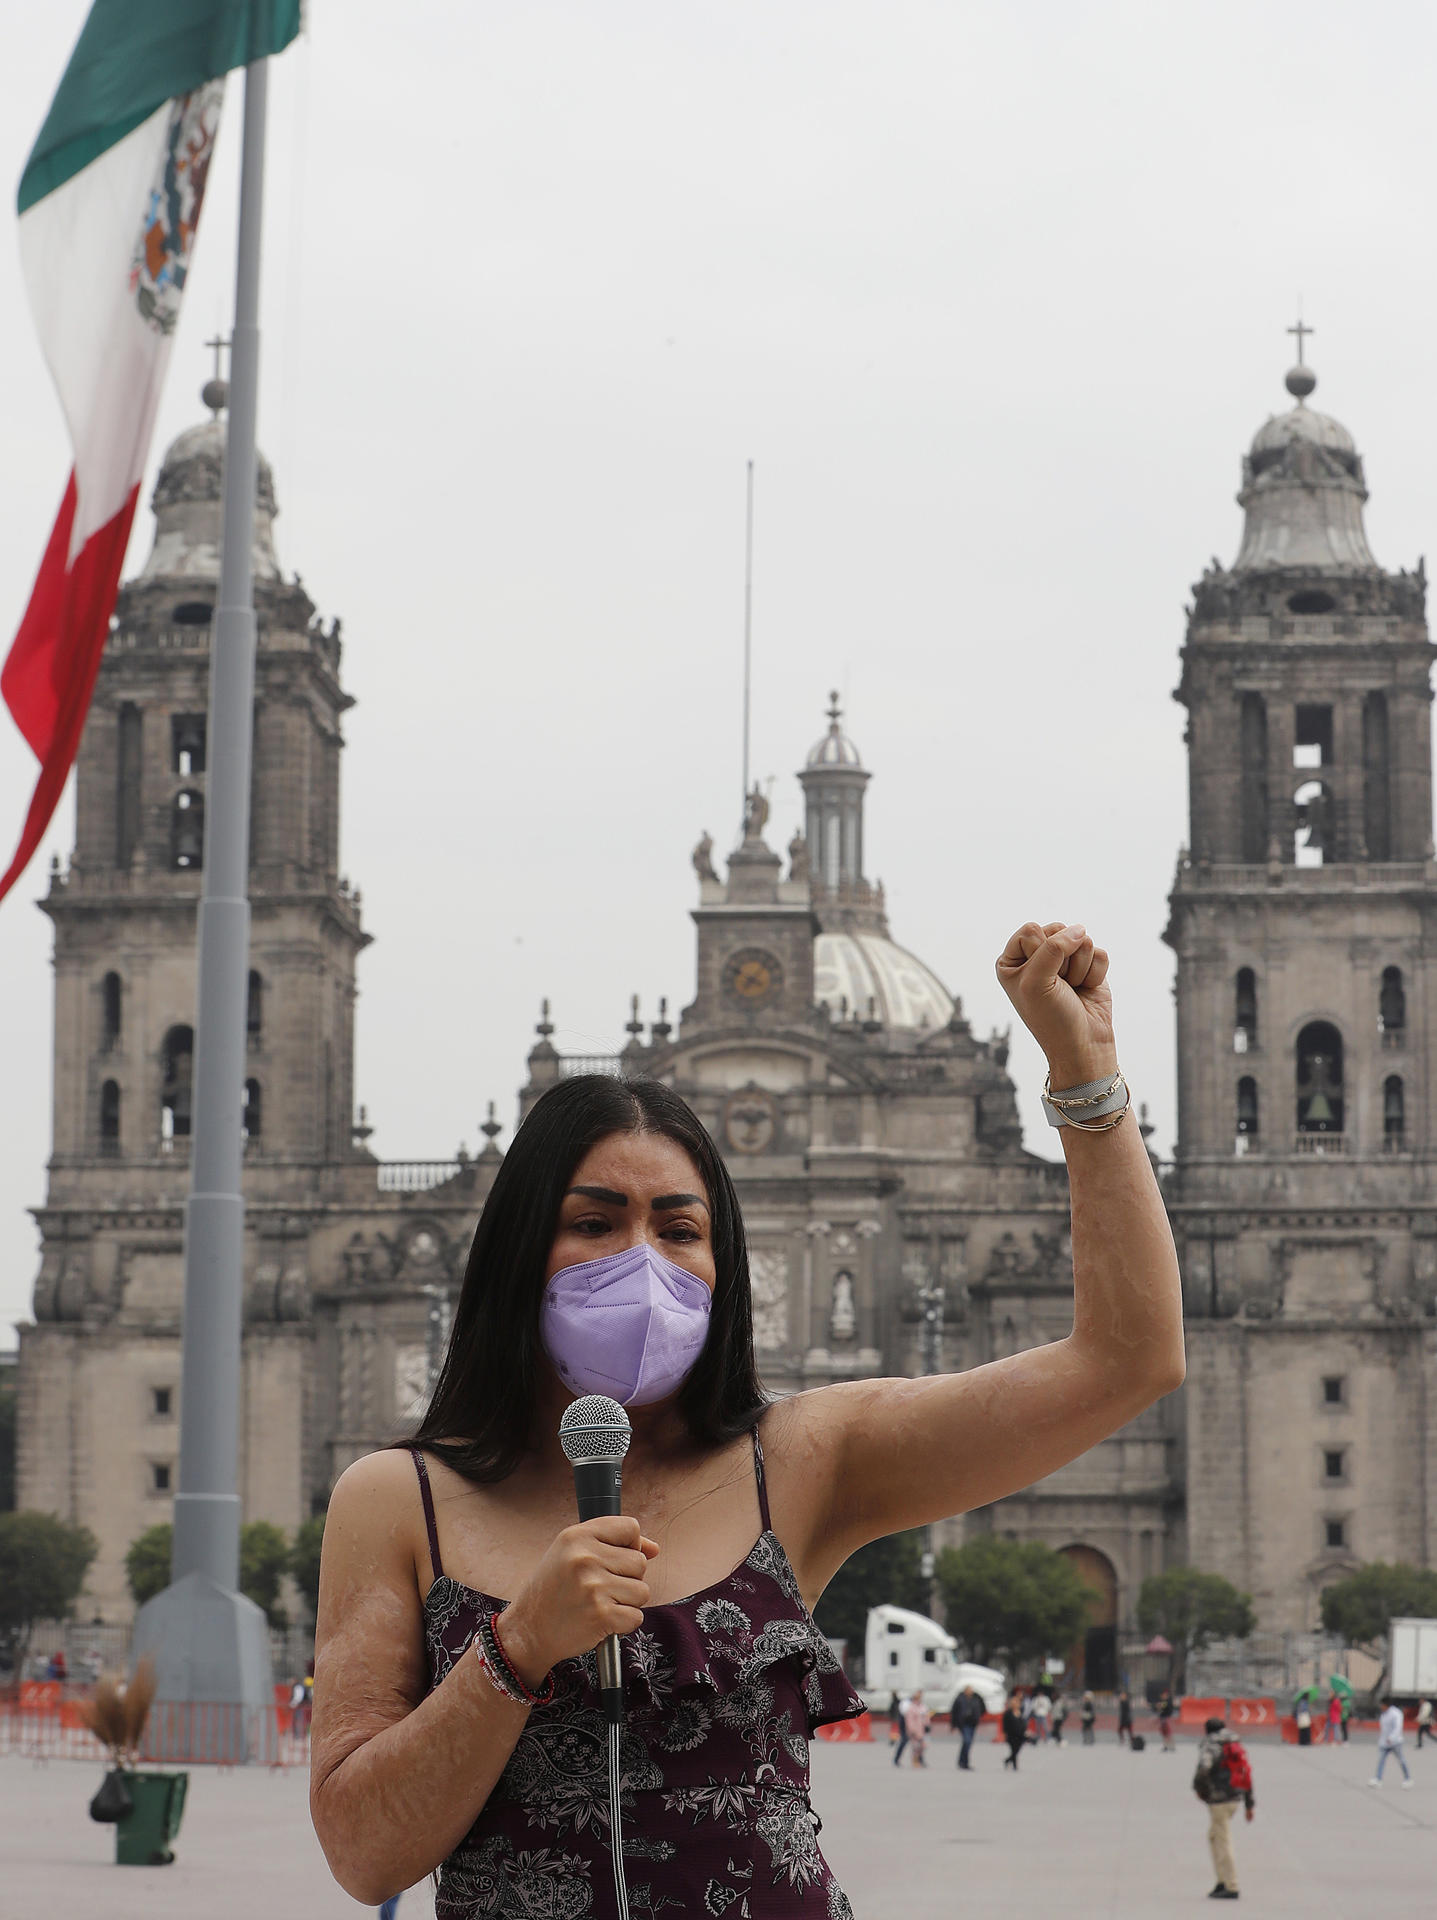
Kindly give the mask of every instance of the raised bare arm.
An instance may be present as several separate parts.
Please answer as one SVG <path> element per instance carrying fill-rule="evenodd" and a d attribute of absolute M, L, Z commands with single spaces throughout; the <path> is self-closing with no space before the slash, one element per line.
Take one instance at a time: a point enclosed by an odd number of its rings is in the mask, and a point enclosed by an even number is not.
<path fill-rule="evenodd" d="M 1074 1322 L 1067 1338 L 955 1375 L 850 1383 L 795 1397 L 772 1414 L 784 1427 L 777 1463 L 778 1522 L 810 1599 L 856 1547 L 880 1535 L 986 1505 L 1043 1478 L 1109 1435 L 1183 1380 L 1184 1364 L 1180 1279 L 1166 1214 L 1141 1134 L 1132 1117 L 1106 1133 L 1061 1129 L 1071 1186 Z M 1081 926 L 1028 924 L 1016 932 L 996 965 L 1000 981 L 1050 1061 L 1052 1087 L 1059 1091 L 1112 1075 L 1116 1065 L 1107 957 Z"/>

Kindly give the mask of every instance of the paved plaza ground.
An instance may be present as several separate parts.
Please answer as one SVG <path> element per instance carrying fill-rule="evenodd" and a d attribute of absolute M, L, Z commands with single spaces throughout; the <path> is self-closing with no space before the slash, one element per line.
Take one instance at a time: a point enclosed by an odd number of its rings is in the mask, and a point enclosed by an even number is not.
<path fill-rule="evenodd" d="M 1122 1920 L 1202 1910 L 1211 1878 L 1205 1842 L 1206 1814 L 1189 1789 L 1196 1748 L 1131 1755 L 1110 1739 L 1095 1748 L 1029 1749 L 1017 1778 L 1000 1770 L 1000 1750 L 981 1742 L 972 1776 L 957 1774 L 951 1741 L 934 1742 L 927 1771 L 895 1770 L 883 1745 L 815 1747 L 815 1801 L 824 1821 L 823 1845 L 861 1920 L 915 1920 L 998 1911 Z M 242 1920 L 325 1920 L 364 1913 L 332 1883 L 308 1823 L 304 1772 L 195 1770 L 175 1865 L 152 1869 L 114 1867 L 112 1834 L 88 1821 L 84 1807 L 100 1776 L 97 1766 L 63 1761 L 41 1766 L 13 1757 L 0 1760 L 0 1920 Z M 1374 1753 L 1367 1741 L 1333 1749 L 1252 1748 L 1260 1811 L 1254 1824 L 1235 1827 L 1245 1912 L 1325 1918 L 1428 1914 L 1437 1909 L 1437 1750 L 1407 1751 L 1417 1785 L 1404 1793 L 1390 1765 L 1382 1792 L 1368 1789 Z M 415 1892 L 401 1901 L 400 1920 L 433 1920 L 428 1894 Z"/>

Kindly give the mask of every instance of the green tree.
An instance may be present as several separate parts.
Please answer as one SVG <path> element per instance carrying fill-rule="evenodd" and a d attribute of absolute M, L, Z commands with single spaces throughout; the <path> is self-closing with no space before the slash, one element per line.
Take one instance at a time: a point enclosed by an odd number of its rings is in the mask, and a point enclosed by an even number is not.
<path fill-rule="evenodd" d="M 850 1654 L 864 1650 L 868 1608 L 887 1603 L 927 1614 L 929 1605 L 928 1584 L 920 1571 L 924 1537 L 921 1529 L 878 1538 L 855 1552 L 836 1573 L 820 1598 L 814 1617 L 821 1630 L 831 1638 L 847 1640 Z"/>
<path fill-rule="evenodd" d="M 289 1572 L 306 1604 L 311 1624 L 316 1620 L 322 1541 L 326 1516 L 318 1514 L 303 1522 L 296 1532 L 289 1556 Z"/>
<path fill-rule="evenodd" d="M 239 1545 L 239 1589 L 265 1611 L 270 1625 L 281 1630 L 288 1625 L 288 1615 L 279 1599 L 280 1585 L 289 1568 L 290 1546 L 282 1530 L 268 1521 L 253 1521 L 241 1525 Z M 164 1589 L 171 1580 L 172 1524 L 162 1522 L 146 1530 L 131 1545 L 125 1558 L 128 1581 L 137 1605 L 142 1605 Z"/>
<path fill-rule="evenodd" d="M 133 1541 L 127 1551 L 125 1561 L 127 1580 L 137 1606 L 141 1606 L 162 1591 L 171 1582 L 172 1526 L 166 1522 L 153 1525 Z"/>
<path fill-rule="evenodd" d="M 936 1569 L 949 1629 L 978 1663 L 1014 1666 L 1065 1651 L 1084 1629 L 1089 1616 L 1091 1593 L 1067 1558 L 1039 1542 L 1020 1543 L 990 1533 L 939 1553 Z"/>
<path fill-rule="evenodd" d="M 52 1515 L 30 1511 L 0 1513 L 0 1641 L 17 1676 L 22 1672 L 35 1622 L 67 1618 L 99 1546 L 89 1529 L 69 1525 Z"/>
<path fill-rule="evenodd" d="M 1188 1656 L 1220 1638 L 1244 1639 L 1254 1631 L 1255 1619 L 1251 1599 L 1220 1575 L 1205 1573 L 1194 1567 L 1178 1566 L 1143 1580 L 1135 1609 L 1138 1626 L 1145 1633 L 1163 1635 L 1174 1648 L 1174 1684 L 1179 1690 L 1185 1685 Z"/>
<path fill-rule="evenodd" d="M 288 1626 L 288 1615 L 279 1598 L 280 1586 L 290 1562 L 290 1546 L 284 1532 L 270 1521 L 257 1520 L 243 1524 L 240 1530 L 240 1588 L 245 1595 L 263 1608 L 271 1627 L 282 1630 Z"/>
<path fill-rule="evenodd" d="M 1320 1596 L 1321 1622 L 1327 1631 L 1340 1634 L 1347 1644 L 1373 1651 L 1380 1657 L 1384 1655 L 1390 1620 L 1394 1617 L 1437 1617 L 1437 1571 L 1400 1563 L 1371 1563 L 1327 1587 Z"/>

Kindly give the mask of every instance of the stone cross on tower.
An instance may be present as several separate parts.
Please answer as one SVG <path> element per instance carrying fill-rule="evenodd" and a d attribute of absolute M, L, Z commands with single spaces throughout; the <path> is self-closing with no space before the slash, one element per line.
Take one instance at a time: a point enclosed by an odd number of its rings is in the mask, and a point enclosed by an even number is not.
<path fill-rule="evenodd" d="M 1315 329 L 1305 325 L 1300 317 L 1296 325 L 1285 330 L 1297 338 L 1297 363 L 1299 367 L 1305 365 L 1304 354 L 1304 341 L 1306 336 L 1315 333 Z"/>

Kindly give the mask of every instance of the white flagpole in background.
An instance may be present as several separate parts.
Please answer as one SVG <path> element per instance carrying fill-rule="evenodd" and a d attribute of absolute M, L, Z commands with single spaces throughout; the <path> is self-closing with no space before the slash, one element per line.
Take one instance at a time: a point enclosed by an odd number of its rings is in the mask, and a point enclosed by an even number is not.
<path fill-rule="evenodd" d="M 221 574 L 211 643 L 203 881 L 198 916 L 198 968 L 190 1190 L 186 1205 L 179 1476 L 174 1509 L 172 1584 L 136 1616 L 135 1653 L 150 1651 L 157 1664 L 160 1700 L 248 1709 L 272 1702 L 268 1631 L 264 1611 L 238 1593 L 240 1506 L 238 1481 L 243 1283 L 242 1115 L 249 946 L 249 830 L 256 639 L 252 569 L 259 347 L 259 293 L 268 63 L 262 59 L 246 67 L 235 304 L 223 480 Z M 259 1758 L 244 1715 L 191 1717 L 189 1758 Z"/>

